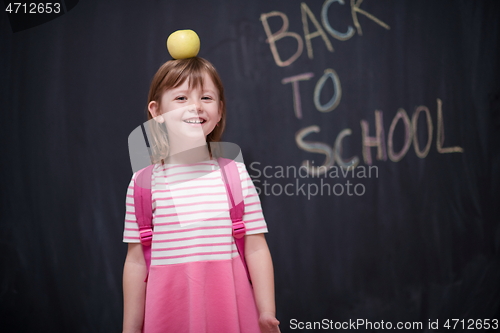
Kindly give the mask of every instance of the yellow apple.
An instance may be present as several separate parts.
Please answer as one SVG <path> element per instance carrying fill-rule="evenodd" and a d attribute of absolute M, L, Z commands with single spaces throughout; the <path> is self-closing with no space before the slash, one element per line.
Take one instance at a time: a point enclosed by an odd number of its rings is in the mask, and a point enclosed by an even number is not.
<path fill-rule="evenodd" d="M 172 58 L 177 59 L 182 59 L 194 57 L 198 54 L 200 47 L 200 40 L 197 34 L 192 30 L 178 30 L 172 33 L 168 38 L 166 42 L 167 48 Z"/>

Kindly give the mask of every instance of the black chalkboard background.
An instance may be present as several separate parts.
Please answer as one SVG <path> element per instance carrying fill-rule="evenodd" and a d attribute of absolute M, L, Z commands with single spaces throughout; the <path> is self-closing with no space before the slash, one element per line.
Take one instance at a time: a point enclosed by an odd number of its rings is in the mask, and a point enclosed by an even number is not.
<path fill-rule="evenodd" d="M 132 173 L 128 153 L 127 136 L 145 120 L 145 105 L 150 81 L 157 68 L 170 58 L 163 43 L 170 33 L 179 29 L 194 29 L 201 38 L 200 56 L 212 61 L 221 74 L 227 92 L 228 126 L 223 140 L 237 143 L 258 189 L 269 230 L 267 238 L 275 264 L 277 313 L 282 332 L 296 331 L 293 323 L 329 320 L 341 323 L 359 319 L 375 322 L 423 322 L 422 331 L 430 331 L 427 323 L 439 320 L 440 331 L 460 331 L 469 319 L 499 319 L 500 285 L 500 171 L 500 25 L 499 1 L 316 1 L 198 1 L 81 1 L 69 12 L 45 24 L 13 33 L 6 12 L 0 14 L 0 135 L 1 139 L 0 326 L 4 332 L 120 332 L 122 319 L 121 276 L 126 247 L 122 242 L 125 192 Z M 382 130 L 381 158 L 377 158 L 377 147 L 367 148 L 371 155 L 372 177 L 337 177 L 278 178 L 279 166 L 297 168 L 307 159 L 316 166 L 325 163 L 325 154 L 311 151 L 312 141 L 331 153 L 341 130 L 351 129 L 341 143 L 341 159 L 359 158 L 357 171 L 370 166 L 363 154 L 363 120 L 368 126 L 368 136 L 376 140 L 376 117 Z M 304 46 L 300 56 L 288 66 L 277 66 L 260 15 L 267 14 L 270 32 L 275 33 L 282 27 L 284 15 Z M 301 14 L 309 11 L 314 16 L 334 51 L 330 52 L 321 35 L 311 39 L 312 60 L 308 55 Z M 336 87 L 330 77 L 318 89 L 319 104 L 324 105 L 341 89 L 338 105 L 330 112 L 318 112 L 314 102 L 315 89 L 326 70 L 333 70 L 339 79 Z M 283 62 L 293 56 L 299 43 L 294 36 L 276 40 L 276 49 Z M 302 115 L 300 120 L 294 112 L 293 84 L 282 80 L 306 73 L 312 73 L 298 83 Z M 330 4 L 325 17 L 332 28 L 344 34 L 350 25 L 355 33 L 344 42 L 331 36 L 320 16 L 325 3 Z M 336 194 L 306 195 L 325 184 L 336 185 Z M 447 319 L 465 319 L 451 330 L 442 327 Z M 306 16 L 310 34 L 318 30 L 310 16 Z M 432 126 L 432 140 L 427 152 L 429 129 L 426 114 Z M 301 144 L 296 133 L 307 131 Z M 288 195 L 278 192 L 289 184 Z M 359 331 L 376 331 L 362 326 Z"/>

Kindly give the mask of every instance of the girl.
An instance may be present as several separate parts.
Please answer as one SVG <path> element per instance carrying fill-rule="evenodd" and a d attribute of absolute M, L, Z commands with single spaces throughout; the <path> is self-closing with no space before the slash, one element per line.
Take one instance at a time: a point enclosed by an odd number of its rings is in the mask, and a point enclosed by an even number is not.
<path fill-rule="evenodd" d="M 169 61 L 162 65 L 153 78 L 148 97 L 148 117 L 153 125 L 151 146 L 154 165 L 152 179 L 152 205 L 154 230 L 150 270 L 147 272 L 134 209 L 133 188 L 134 175 L 127 192 L 127 211 L 125 220 L 124 241 L 129 243 L 123 276 L 124 300 L 123 333 L 207 332 L 226 333 L 249 332 L 279 332 L 278 321 L 275 317 L 274 284 L 272 261 L 264 235 L 267 230 L 258 195 L 243 163 L 236 162 L 242 183 L 245 211 L 243 218 L 246 226 L 245 256 L 252 285 L 249 281 L 235 245 L 225 189 L 218 163 L 214 156 L 210 143 L 219 141 L 225 126 L 226 111 L 223 86 L 219 76 L 212 64 L 203 58 L 196 57 Z"/>

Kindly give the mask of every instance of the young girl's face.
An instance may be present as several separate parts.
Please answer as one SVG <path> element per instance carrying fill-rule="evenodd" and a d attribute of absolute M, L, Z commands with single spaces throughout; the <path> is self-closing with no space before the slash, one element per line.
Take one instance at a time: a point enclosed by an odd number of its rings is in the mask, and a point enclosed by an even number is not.
<path fill-rule="evenodd" d="M 165 91 L 161 98 L 160 108 L 159 112 L 166 124 L 168 135 L 179 135 L 183 138 L 199 138 L 202 134 L 204 138 L 211 133 L 221 118 L 221 103 L 218 90 L 209 75 L 206 72 L 203 77 L 203 87 L 189 87 L 189 79 L 179 86 Z"/>

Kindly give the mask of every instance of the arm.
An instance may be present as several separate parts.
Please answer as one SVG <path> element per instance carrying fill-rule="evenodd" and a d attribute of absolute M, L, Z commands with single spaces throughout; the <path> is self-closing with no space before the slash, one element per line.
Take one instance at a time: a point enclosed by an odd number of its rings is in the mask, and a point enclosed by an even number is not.
<path fill-rule="evenodd" d="M 142 331 L 144 316 L 145 298 L 146 284 L 144 281 L 146 277 L 147 271 L 141 243 L 129 243 L 128 250 L 124 266 L 123 279 L 124 308 L 123 323 L 123 333 L 141 333 Z"/>
<path fill-rule="evenodd" d="M 270 332 L 268 333 L 280 332 L 278 326 L 279 322 L 275 317 L 274 280 L 273 266 L 271 257 L 264 234 L 245 235 L 245 256 L 252 282 L 257 306 L 259 313 L 259 323 L 261 332 Z"/>

